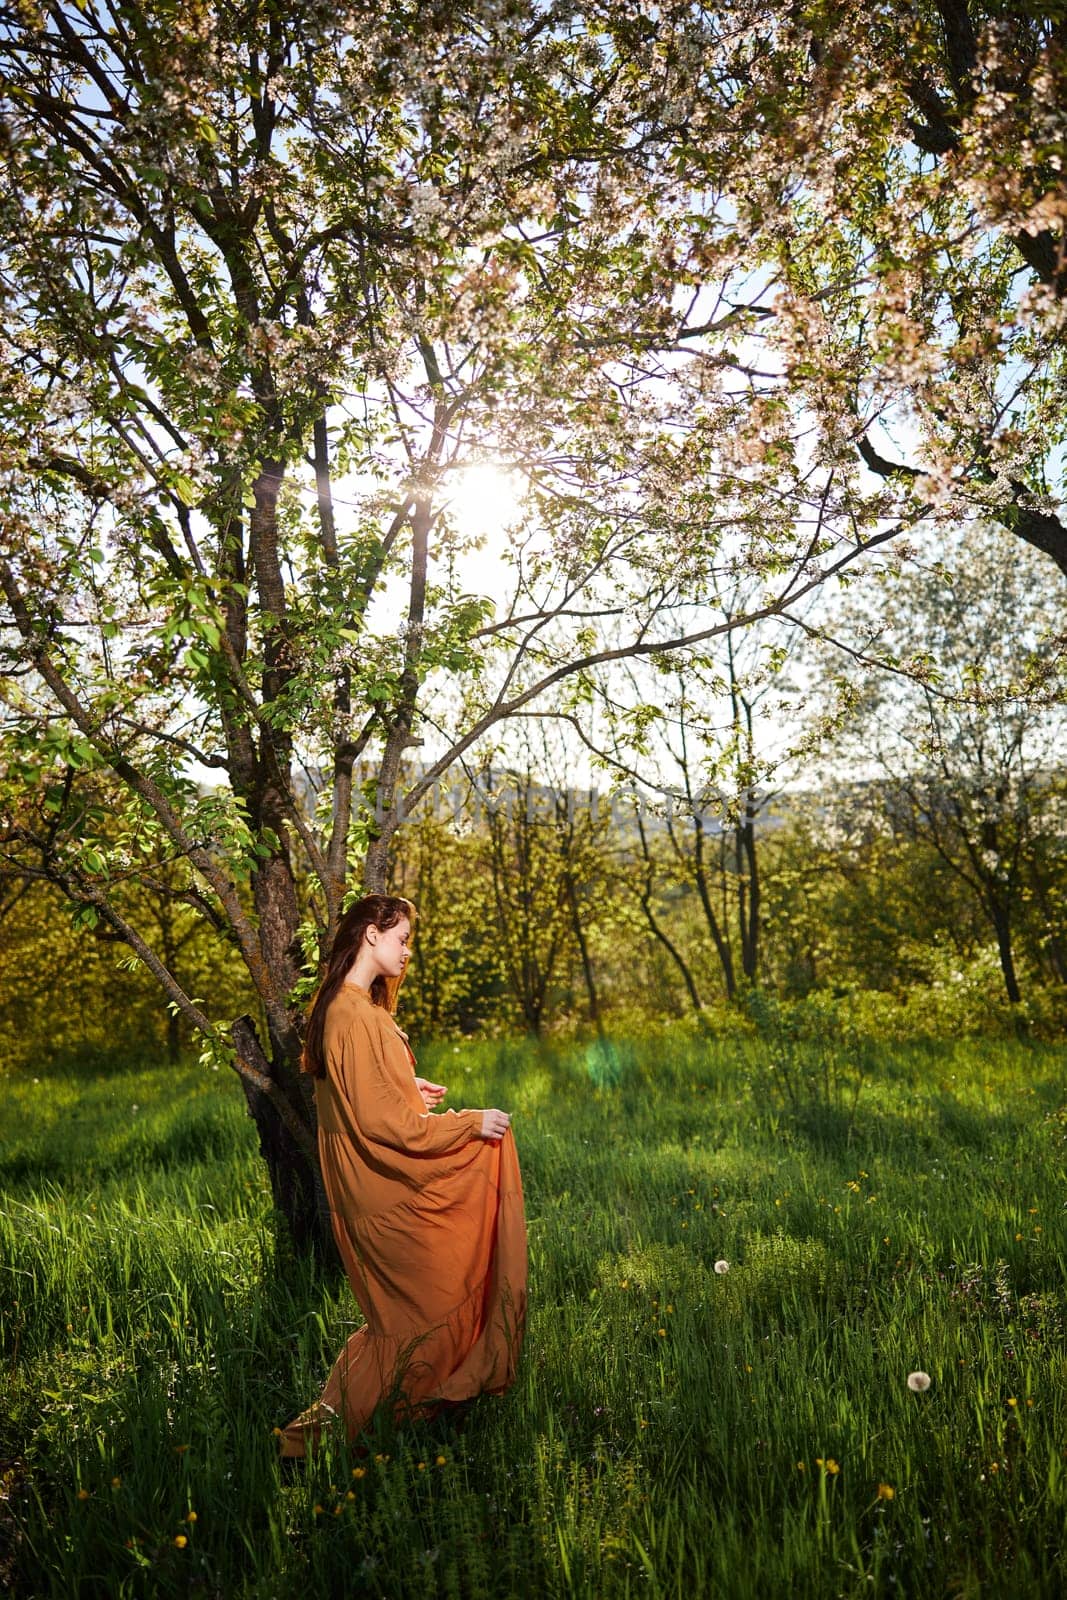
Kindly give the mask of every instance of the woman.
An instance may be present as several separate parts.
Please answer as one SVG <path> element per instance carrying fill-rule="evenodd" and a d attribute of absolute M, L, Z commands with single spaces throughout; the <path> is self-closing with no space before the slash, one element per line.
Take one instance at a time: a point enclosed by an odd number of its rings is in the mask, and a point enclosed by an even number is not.
<path fill-rule="evenodd" d="M 414 1076 L 414 1058 L 391 1013 L 409 956 L 413 907 L 398 896 L 366 895 L 341 918 L 326 975 L 311 1008 L 302 1065 L 315 1079 L 320 1160 L 337 1246 L 366 1324 L 346 1341 L 318 1402 L 282 1430 L 281 1455 L 301 1457 L 318 1442 L 322 1428 L 338 1421 L 350 1441 L 368 1424 L 377 1406 L 387 1398 L 399 1413 L 431 1412 L 444 1403 L 465 1401 L 482 1392 L 502 1393 L 514 1380 L 525 1325 L 526 1241 L 521 1180 L 508 1114 L 496 1109 L 428 1114 L 447 1091 Z"/>

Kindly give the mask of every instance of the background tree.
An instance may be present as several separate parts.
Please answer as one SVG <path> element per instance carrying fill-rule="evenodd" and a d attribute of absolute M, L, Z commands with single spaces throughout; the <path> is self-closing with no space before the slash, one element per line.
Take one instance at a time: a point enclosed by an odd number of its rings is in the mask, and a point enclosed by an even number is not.
<path fill-rule="evenodd" d="M 728 1001 L 759 980 L 761 967 L 762 887 L 759 844 L 780 783 L 819 733 L 786 668 L 802 636 L 797 628 L 770 617 L 739 632 L 731 630 L 678 672 L 664 662 L 643 675 L 629 667 L 621 691 L 606 677 L 599 687 L 612 748 L 599 758 L 604 766 L 638 782 L 656 798 L 651 807 L 635 807 L 634 830 L 640 864 L 633 880 L 646 923 L 678 970 L 694 1009 L 703 1010 L 705 984 L 722 985 Z M 708 600 L 725 618 L 751 610 L 753 585 L 750 575 L 736 576 Z M 697 946 L 714 953 L 710 967 L 703 954 L 684 952 L 692 932 L 678 916 L 677 894 L 692 889 L 700 927 Z M 674 931 L 667 930 L 658 902 L 670 910 Z"/>
<path fill-rule="evenodd" d="M 485 841 L 474 822 L 464 792 L 456 784 L 445 806 L 431 808 L 427 801 L 397 834 L 391 888 L 415 902 L 418 913 L 413 953 L 404 988 L 404 1026 L 415 1038 L 472 1032 L 481 1027 L 498 1026 L 508 1012 L 506 976 L 495 931 L 485 864 Z"/>
<path fill-rule="evenodd" d="M 849 645 L 864 674 L 853 723 L 845 737 L 853 771 L 869 770 L 868 800 L 895 833 L 924 843 L 968 887 L 994 935 L 1007 998 L 1013 1004 L 1022 999 L 1015 945 L 1029 879 L 1045 882 L 1038 842 L 1056 816 L 1067 735 L 1063 701 L 1063 640 L 1054 630 L 1059 608 L 1046 591 L 1041 559 L 1012 548 L 1003 533 L 973 530 L 932 561 L 917 560 L 874 600 L 853 606 L 861 645 Z M 923 640 L 922 663 L 911 654 L 914 639 Z"/>
<path fill-rule="evenodd" d="M 54 1065 L 101 1068 L 171 1062 L 191 1044 L 183 1017 L 162 1007 L 157 980 L 101 920 L 91 929 L 67 896 L 48 881 L 20 875 L 16 879 L 0 878 L 0 1076 L 13 1069 L 39 1071 Z M 253 1003 L 244 970 L 232 947 L 219 939 L 210 924 L 177 898 L 152 897 L 135 883 L 126 894 L 129 913 L 149 927 L 154 916 L 165 925 L 160 936 L 170 942 L 177 967 L 190 991 L 224 1014 L 238 1015 Z"/>
<path fill-rule="evenodd" d="M 989 942 L 989 926 L 969 890 L 929 845 L 895 828 L 884 785 L 841 778 L 787 797 L 778 828 L 763 841 L 766 893 L 766 961 L 769 982 L 787 999 L 819 991 L 835 994 L 876 990 L 902 1000 L 938 982 L 949 964 L 961 970 L 978 962 Z"/>

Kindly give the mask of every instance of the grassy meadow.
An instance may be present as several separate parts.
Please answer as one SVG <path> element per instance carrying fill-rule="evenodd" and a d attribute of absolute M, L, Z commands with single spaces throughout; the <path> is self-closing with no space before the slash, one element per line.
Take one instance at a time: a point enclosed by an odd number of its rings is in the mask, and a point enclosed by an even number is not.
<path fill-rule="evenodd" d="M 0 1587 L 19 1597 L 382 1597 L 633 1596 L 664 1597 L 1055 1596 L 1067 1580 L 1066 1095 L 1060 1050 L 1013 1040 L 874 1044 L 832 1032 L 805 1040 L 651 1034 L 606 1058 L 587 1046 L 489 1042 L 427 1049 L 420 1069 L 452 1086 L 449 1103 L 511 1107 L 526 1184 L 531 1274 L 530 1320 L 520 1382 L 505 1400 L 481 1400 L 458 1433 L 442 1421 L 398 1432 L 383 1424 L 358 1453 L 336 1449 L 282 1478 L 271 1431 L 310 1401 L 357 1314 L 343 1279 L 314 1273 L 276 1240 L 264 1177 L 237 1084 L 199 1068 L 7 1078 L 0 1097 L 0 1296 L 4 1345 L 0 1417 Z M 907 1386 L 916 1370 L 931 1377 L 924 1392 Z"/>

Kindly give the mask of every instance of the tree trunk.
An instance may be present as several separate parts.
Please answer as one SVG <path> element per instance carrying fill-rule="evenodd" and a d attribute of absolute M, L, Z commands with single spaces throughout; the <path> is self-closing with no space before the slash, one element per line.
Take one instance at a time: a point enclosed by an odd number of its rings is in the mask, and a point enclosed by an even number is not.
<path fill-rule="evenodd" d="M 1019 1004 L 1022 998 L 1015 969 L 1009 909 L 995 901 L 990 908 L 997 939 L 1000 963 L 1008 1001 L 1013 1005 Z"/>
<path fill-rule="evenodd" d="M 651 932 L 667 951 L 683 978 L 692 1006 L 698 1017 L 703 1017 L 703 1004 L 692 973 L 680 951 L 661 927 L 652 907 L 654 872 L 654 863 L 642 819 L 639 813 L 636 820 L 645 868 L 643 889 L 639 893 L 639 901 Z"/>
<path fill-rule="evenodd" d="M 595 1026 L 599 1035 L 603 1036 L 603 1028 L 600 1011 L 599 1000 L 592 963 L 573 876 L 568 870 L 566 874 L 566 890 L 571 913 L 573 929 L 580 953 L 588 999 L 590 1019 Z"/>
<path fill-rule="evenodd" d="M 239 1073 L 249 1112 L 256 1126 L 260 1150 L 268 1170 L 275 1209 L 283 1217 L 297 1255 L 311 1254 L 320 1259 L 330 1259 L 334 1253 L 329 1208 L 313 1146 L 304 1149 L 279 1113 L 272 1095 Z M 243 1016 L 232 1025 L 232 1036 L 239 1053 L 261 1077 L 275 1084 L 313 1140 L 318 1130 L 311 1079 L 299 1073 L 293 1063 L 270 1063 L 263 1052 L 251 1017 Z"/>
<path fill-rule="evenodd" d="M 695 868 L 694 875 L 707 926 L 716 950 L 723 974 L 727 998 L 731 1003 L 736 997 L 736 978 L 728 938 L 721 927 L 712 905 L 704 862 L 704 828 L 703 817 L 694 810 L 692 818 L 695 832 Z"/>
<path fill-rule="evenodd" d="M 755 829 L 755 809 L 749 792 L 746 796 L 744 817 L 737 830 L 742 969 L 748 984 L 755 984 L 757 978 L 761 927 L 761 888 L 758 869 Z"/>
<path fill-rule="evenodd" d="M 364 865 L 363 885 L 365 893 L 385 894 L 387 889 L 390 854 L 393 830 L 391 829 L 370 842 L 367 849 Z"/>

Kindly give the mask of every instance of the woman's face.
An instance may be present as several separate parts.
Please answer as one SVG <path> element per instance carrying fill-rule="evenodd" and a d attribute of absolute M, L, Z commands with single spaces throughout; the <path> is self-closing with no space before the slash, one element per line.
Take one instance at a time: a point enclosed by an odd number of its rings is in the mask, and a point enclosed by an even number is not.
<path fill-rule="evenodd" d="M 409 958 L 410 922 L 407 917 L 402 917 L 392 927 L 383 930 L 372 927 L 366 931 L 365 942 L 372 952 L 374 960 L 380 974 L 388 978 L 402 976 Z"/>

